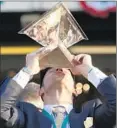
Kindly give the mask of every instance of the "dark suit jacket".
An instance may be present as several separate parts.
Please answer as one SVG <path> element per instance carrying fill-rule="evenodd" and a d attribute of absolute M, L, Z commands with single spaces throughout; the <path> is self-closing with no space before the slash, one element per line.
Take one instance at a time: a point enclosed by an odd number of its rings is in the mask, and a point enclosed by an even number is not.
<path fill-rule="evenodd" d="M 23 102 L 19 102 L 16 106 L 16 103 L 18 96 L 22 91 L 22 89 L 15 81 L 11 80 L 8 82 L 7 80 L 2 83 L 1 87 L 3 87 L 2 91 L 1 92 L 1 122 L 8 128 L 51 128 L 52 124 L 52 121 L 48 118 L 33 105 L 28 103 Z M 80 113 L 75 113 L 74 109 L 70 112 L 69 116 L 70 128 L 84 128 L 84 122 L 87 117 L 93 117 L 94 121 L 94 124 L 92 128 L 113 128 L 111 127 L 115 124 L 116 114 L 116 81 L 114 76 L 112 75 L 107 78 L 99 85 L 97 89 L 102 95 L 106 97 L 107 101 L 103 103 L 98 99 L 96 99 L 89 101 L 83 105 L 82 110 Z"/>

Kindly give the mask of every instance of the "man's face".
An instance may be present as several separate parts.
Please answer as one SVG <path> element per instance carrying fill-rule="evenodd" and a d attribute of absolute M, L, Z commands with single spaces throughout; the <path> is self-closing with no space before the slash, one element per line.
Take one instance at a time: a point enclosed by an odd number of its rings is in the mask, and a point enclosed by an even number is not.
<path fill-rule="evenodd" d="M 56 68 L 52 68 L 48 70 L 44 77 L 43 81 L 43 85 L 45 92 L 50 93 L 52 93 L 57 90 L 62 90 L 64 87 L 64 90 L 66 90 L 71 93 L 73 91 L 74 87 L 74 81 L 72 76 L 70 70 L 63 68 L 62 69 Z"/>

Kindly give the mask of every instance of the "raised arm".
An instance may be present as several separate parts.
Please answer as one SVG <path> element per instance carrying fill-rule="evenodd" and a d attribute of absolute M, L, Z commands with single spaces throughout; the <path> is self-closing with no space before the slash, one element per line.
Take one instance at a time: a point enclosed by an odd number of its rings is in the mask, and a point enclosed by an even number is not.
<path fill-rule="evenodd" d="M 20 110 L 21 109 L 16 107 L 16 102 L 20 93 L 21 93 L 23 89 L 27 84 L 33 76 L 34 75 L 38 73 L 39 73 L 40 69 L 39 64 L 39 58 L 40 50 L 38 50 L 36 51 L 31 53 L 26 56 L 26 67 L 22 68 L 16 76 L 15 76 L 10 80 L 9 81 L 7 80 L 2 83 L 0 92 L 0 97 L 1 101 L 0 106 L 1 111 L 0 112 L 1 117 L 0 120 L 4 122 L 5 125 L 7 125 L 7 127 L 13 127 L 15 125 L 20 126 L 24 124 L 25 120 L 25 118 L 23 112 Z"/>
<path fill-rule="evenodd" d="M 100 105 L 99 106 L 98 101 L 95 107 L 94 114 L 94 118 L 95 116 L 94 120 L 97 128 L 98 127 L 102 127 L 111 128 L 115 125 L 116 121 L 116 80 L 114 76 L 112 75 L 108 77 L 103 81 L 102 82 L 97 88 L 97 89 L 102 95 L 103 96 L 104 96 L 106 101 L 102 103 L 104 104 Z"/>
<path fill-rule="evenodd" d="M 80 55 L 75 56 L 73 62 L 74 63 L 74 67 L 72 71 L 75 75 L 81 74 L 91 82 L 97 89 L 100 93 L 101 95 L 105 97 L 106 101 L 101 104 L 98 102 L 96 102 L 94 110 L 94 118 L 95 126 L 101 128 L 103 127 L 110 128 L 114 125 L 115 125 L 116 115 L 116 80 L 114 76 L 113 75 L 109 76 L 106 75 L 101 71 L 97 68 L 92 65 L 92 63 L 91 56 L 89 55 L 84 54 L 80 54 Z"/>

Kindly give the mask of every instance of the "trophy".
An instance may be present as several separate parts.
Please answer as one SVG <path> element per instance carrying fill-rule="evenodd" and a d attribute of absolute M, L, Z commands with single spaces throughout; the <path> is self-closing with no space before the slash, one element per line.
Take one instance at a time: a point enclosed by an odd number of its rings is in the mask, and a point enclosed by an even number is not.
<path fill-rule="evenodd" d="M 48 47 L 53 46 L 53 48 L 51 51 L 51 52 L 40 58 L 40 64 L 49 67 L 70 68 L 73 66 L 72 63 L 73 55 L 71 55 L 67 48 L 79 42 L 84 39 L 86 40 L 88 39 L 87 37 L 71 13 L 65 6 L 61 1 L 60 3 L 59 3 L 49 11 L 42 15 L 40 19 L 31 23 L 20 31 L 19 34 L 24 34 L 28 36 L 44 47 Z M 41 52 L 40 53 L 41 55 Z"/>

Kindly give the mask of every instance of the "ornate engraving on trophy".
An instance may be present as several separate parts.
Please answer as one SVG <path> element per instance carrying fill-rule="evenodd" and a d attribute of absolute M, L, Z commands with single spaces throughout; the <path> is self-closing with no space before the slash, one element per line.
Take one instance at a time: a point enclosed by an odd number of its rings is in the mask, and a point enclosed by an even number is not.
<path fill-rule="evenodd" d="M 43 46 L 44 46 L 44 48 L 40 50 L 39 55 L 40 53 L 40 65 L 42 66 L 49 67 L 70 68 L 73 66 L 71 62 L 73 58 L 73 57 L 67 48 L 84 39 L 87 39 L 87 37 L 84 33 L 80 26 L 72 15 L 70 11 L 65 7 L 63 3 L 59 2 L 61 3 L 58 4 L 53 8 L 49 11 L 44 14 L 41 18 L 34 22 L 33 22 L 24 28 L 18 33 L 23 34 L 25 34 Z M 41 57 L 41 53 L 44 53 L 44 50 L 48 49 L 49 47 L 50 51 L 42 56 Z"/>
<path fill-rule="evenodd" d="M 61 41 L 67 48 L 84 39 L 87 39 L 87 37 L 84 33 L 83 31 L 70 12 L 64 5 L 63 3 L 59 3 L 53 8 L 49 11 L 43 15 L 42 15 L 41 19 L 38 20 L 31 24 L 27 27 L 23 29 L 18 33 L 23 34 L 25 34 L 43 46 L 46 46 L 50 44 L 56 44 L 60 43 L 58 42 L 59 38 Z"/>

